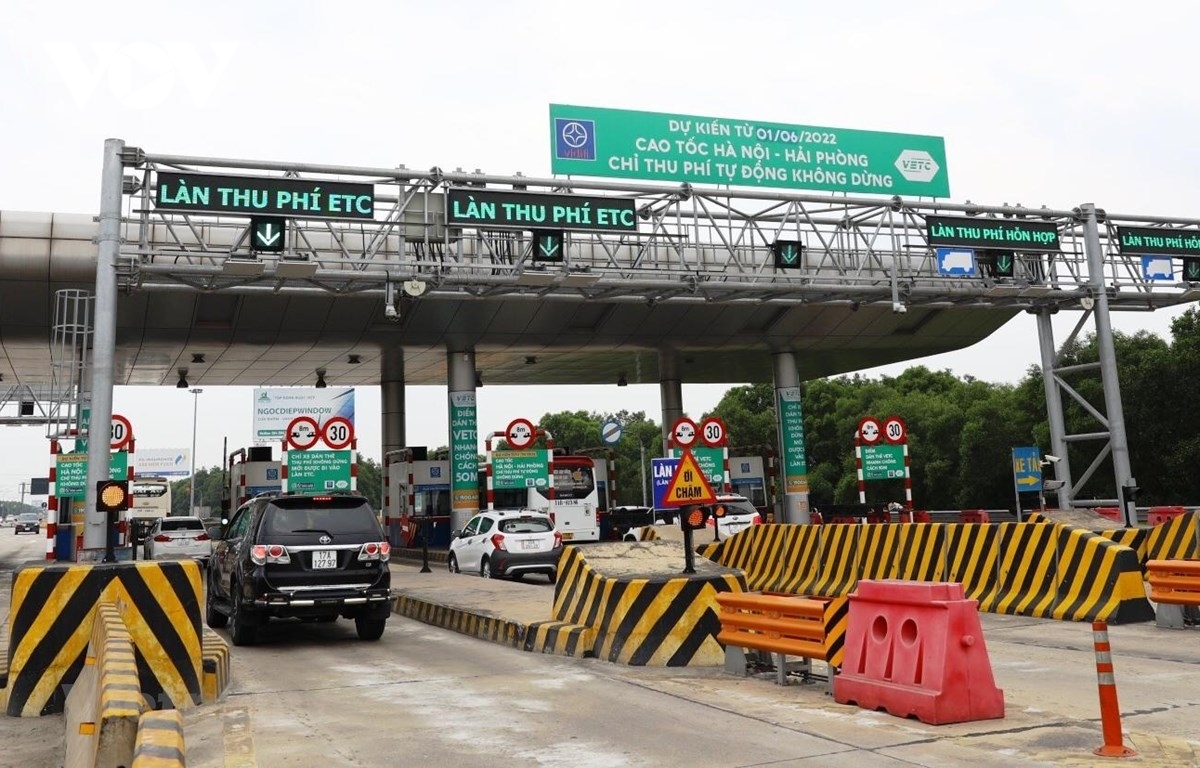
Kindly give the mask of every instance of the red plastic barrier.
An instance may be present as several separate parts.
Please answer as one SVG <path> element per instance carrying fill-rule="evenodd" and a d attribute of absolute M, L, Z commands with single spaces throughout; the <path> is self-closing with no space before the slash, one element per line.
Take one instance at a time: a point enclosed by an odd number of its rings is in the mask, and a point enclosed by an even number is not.
<path fill-rule="evenodd" d="M 927 523 L 931 522 L 931 517 L 928 511 L 922 510 L 905 510 L 900 513 L 900 522 L 909 523 L 913 522 L 920 523 Z"/>
<path fill-rule="evenodd" d="M 1147 522 L 1149 526 L 1154 526 L 1166 523 L 1181 515 L 1186 514 L 1187 510 L 1181 506 L 1157 506 L 1150 507 L 1147 513 Z"/>
<path fill-rule="evenodd" d="M 842 672 L 834 679 L 834 700 L 872 710 L 882 709 L 898 717 L 914 716 L 924 723 L 940 724 L 1004 718 L 1004 692 L 996 687 L 978 615 L 977 602 L 963 598 L 962 584 L 890 580 L 882 581 L 862 580 L 849 598 L 849 611 Z"/>
<path fill-rule="evenodd" d="M 990 518 L 989 513 L 985 510 L 964 510 L 960 512 L 960 522 L 965 523 L 990 523 Z"/>
<path fill-rule="evenodd" d="M 1117 507 L 1097 507 L 1093 509 L 1097 514 L 1104 517 L 1121 523 L 1123 520 L 1120 509 Z"/>

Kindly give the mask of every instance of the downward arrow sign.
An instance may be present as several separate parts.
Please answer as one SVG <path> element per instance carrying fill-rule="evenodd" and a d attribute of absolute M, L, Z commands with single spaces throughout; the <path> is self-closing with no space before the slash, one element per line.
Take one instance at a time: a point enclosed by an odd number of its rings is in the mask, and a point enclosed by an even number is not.
<path fill-rule="evenodd" d="M 797 256 L 796 249 L 792 246 L 789 245 L 784 248 L 783 254 L 783 258 L 786 263 L 791 264 L 796 262 Z"/>
<path fill-rule="evenodd" d="M 1012 258 L 1007 255 L 1002 255 L 997 260 L 997 267 L 999 271 L 1006 272 L 1010 271 Z"/>
<path fill-rule="evenodd" d="M 540 243 L 540 251 L 543 256 L 551 259 L 557 251 L 559 246 L 552 237 L 547 237 Z"/>
<path fill-rule="evenodd" d="M 256 233 L 257 237 L 262 244 L 266 246 L 272 245 L 278 240 L 281 235 L 281 231 L 274 231 L 273 224 L 267 223 L 263 229 Z"/>

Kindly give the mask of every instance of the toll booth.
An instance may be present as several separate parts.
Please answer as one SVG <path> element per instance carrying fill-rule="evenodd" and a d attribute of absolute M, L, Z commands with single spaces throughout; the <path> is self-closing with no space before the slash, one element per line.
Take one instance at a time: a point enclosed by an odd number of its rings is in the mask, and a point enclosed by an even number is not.
<path fill-rule="evenodd" d="M 230 513 L 246 501 L 261 493 L 270 492 L 278 493 L 282 490 L 281 469 L 281 462 L 274 459 L 272 448 L 268 446 L 254 446 L 247 449 L 240 449 L 230 454 L 228 463 L 229 471 L 229 485 Z"/>

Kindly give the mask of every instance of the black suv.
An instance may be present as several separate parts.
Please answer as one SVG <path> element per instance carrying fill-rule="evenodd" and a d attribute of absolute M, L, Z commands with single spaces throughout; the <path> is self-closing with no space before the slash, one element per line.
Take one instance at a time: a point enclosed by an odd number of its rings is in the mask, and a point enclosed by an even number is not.
<path fill-rule="evenodd" d="M 221 531 L 209 563 L 205 620 L 213 628 L 229 626 L 233 645 L 246 645 L 255 642 L 258 627 L 272 617 L 295 617 L 310 621 L 334 621 L 340 616 L 354 619 L 359 638 L 374 641 L 382 635 L 390 610 L 390 546 L 377 519 L 366 499 L 356 495 L 284 495 L 253 499 L 238 509 Z"/>

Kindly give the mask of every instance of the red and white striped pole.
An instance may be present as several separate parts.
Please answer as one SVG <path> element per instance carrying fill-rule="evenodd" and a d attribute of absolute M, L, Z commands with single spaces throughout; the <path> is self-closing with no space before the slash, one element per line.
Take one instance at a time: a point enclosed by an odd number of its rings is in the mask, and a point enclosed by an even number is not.
<path fill-rule="evenodd" d="M 50 494 L 47 505 L 46 553 L 45 557 L 49 562 L 56 559 L 55 549 L 57 530 L 57 495 L 56 468 L 57 458 L 49 469 L 49 482 L 55 485 L 55 493 Z M 59 452 L 59 445 L 57 440 L 51 440 L 50 453 L 56 457 Z"/>
<path fill-rule="evenodd" d="M 1137 755 L 1136 750 L 1124 747 L 1114 672 L 1106 621 L 1094 621 L 1092 625 L 1093 629 L 1101 715 L 1104 744 L 1093 751 L 1095 755 L 1107 757 L 1127 757 Z"/>
<path fill-rule="evenodd" d="M 860 504 L 866 504 L 866 489 L 862 458 L 862 447 L 859 431 L 855 432 L 855 447 L 857 480 L 857 486 Z"/>

